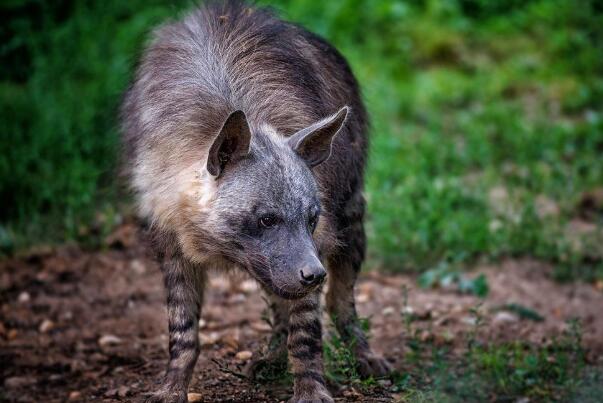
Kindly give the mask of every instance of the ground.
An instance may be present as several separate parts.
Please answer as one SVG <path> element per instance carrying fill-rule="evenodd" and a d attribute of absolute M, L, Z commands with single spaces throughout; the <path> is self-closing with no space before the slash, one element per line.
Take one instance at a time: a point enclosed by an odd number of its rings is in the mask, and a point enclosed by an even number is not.
<path fill-rule="evenodd" d="M 167 327 L 162 280 L 156 263 L 148 255 L 133 226 L 120 227 L 102 251 L 85 251 L 77 247 L 41 248 L 26 255 L 6 260 L 0 264 L 1 313 L 0 320 L 0 354 L 2 386 L 0 401 L 136 401 L 141 394 L 152 389 L 165 366 L 167 357 Z M 407 382 L 400 388 L 400 380 L 428 361 L 412 361 L 412 340 L 435 346 L 446 346 L 452 357 L 466 354 L 468 338 L 475 343 L 507 343 L 517 340 L 542 347 L 568 331 L 568 319 L 577 318 L 581 325 L 581 342 L 589 364 L 599 364 L 603 345 L 603 294 L 596 285 L 581 283 L 561 285 L 550 280 L 548 266 L 532 260 L 508 259 L 496 264 L 478 266 L 473 274 L 484 273 L 491 292 L 483 301 L 473 295 L 463 295 L 451 289 L 419 289 L 415 277 L 366 271 L 357 287 L 358 308 L 362 316 L 370 318 L 370 335 L 373 348 L 392 362 L 399 372 L 397 378 L 380 380 L 369 385 L 359 383 L 333 387 L 337 401 L 392 401 L 409 399 L 409 388 L 416 387 Z M 253 280 L 214 275 L 211 281 L 201 322 L 202 351 L 190 388 L 191 400 L 206 402 L 249 402 L 286 400 L 291 389 L 285 382 L 260 385 L 238 376 L 251 351 L 256 355 L 269 336 L 270 326 L 262 318 L 266 306 Z M 529 320 L 530 315 L 497 309 L 512 302 L 529 313 L 541 315 L 544 320 Z"/>

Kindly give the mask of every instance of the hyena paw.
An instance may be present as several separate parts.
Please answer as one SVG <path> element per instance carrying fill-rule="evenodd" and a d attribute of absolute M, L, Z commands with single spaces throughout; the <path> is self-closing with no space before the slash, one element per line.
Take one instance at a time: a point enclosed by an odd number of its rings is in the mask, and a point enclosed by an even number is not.
<path fill-rule="evenodd" d="M 307 393 L 299 394 L 295 394 L 287 403 L 335 403 L 329 392 L 325 388 L 321 388 L 315 391 Z"/>
<path fill-rule="evenodd" d="M 147 394 L 144 399 L 144 403 L 187 403 L 188 399 L 186 391 L 174 391 L 160 390 L 155 392 Z"/>
<path fill-rule="evenodd" d="M 384 358 L 380 357 L 369 351 L 365 351 L 367 352 L 358 353 L 356 358 L 357 360 L 359 374 L 363 378 L 375 377 L 376 378 L 387 376 L 393 369 L 391 365 Z"/>

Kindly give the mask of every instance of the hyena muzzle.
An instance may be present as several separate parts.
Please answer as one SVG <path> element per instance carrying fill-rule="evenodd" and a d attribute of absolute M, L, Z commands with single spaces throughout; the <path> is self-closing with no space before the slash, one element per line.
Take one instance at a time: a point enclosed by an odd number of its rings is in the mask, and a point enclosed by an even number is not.
<path fill-rule="evenodd" d="M 326 307 L 343 339 L 353 348 L 362 376 L 382 376 L 389 370 L 388 362 L 373 354 L 359 325 L 354 302 L 354 286 L 365 252 L 363 174 L 367 150 L 367 118 L 356 81 L 344 57 L 326 41 L 296 25 L 279 20 L 269 10 L 251 7 L 237 0 L 205 4 L 184 18 L 156 29 L 143 54 L 136 76 L 125 96 L 121 113 L 126 166 L 142 217 L 147 220 L 164 277 L 169 321 L 169 364 L 161 386 L 148 400 L 155 402 L 187 402 L 187 388 L 199 353 L 198 324 L 208 269 L 239 267 L 257 280 L 271 299 L 275 324 L 274 351 L 287 351 L 294 380 L 293 402 L 332 402 L 323 377 L 320 290 L 328 275 Z"/>

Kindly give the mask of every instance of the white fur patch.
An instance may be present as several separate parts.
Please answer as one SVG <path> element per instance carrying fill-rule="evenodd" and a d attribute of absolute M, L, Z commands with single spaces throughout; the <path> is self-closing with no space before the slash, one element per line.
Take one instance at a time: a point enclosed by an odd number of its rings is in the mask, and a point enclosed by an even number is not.
<path fill-rule="evenodd" d="M 152 153 L 143 153 L 139 161 L 134 170 L 134 185 L 139 197 L 140 210 L 142 215 L 151 219 L 153 223 L 165 228 L 176 229 L 174 226 L 181 222 L 180 214 L 210 214 L 211 206 L 216 197 L 217 185 L 214 177 L 209 174 L 205 164 L 198 162 L 182 167 L 178 164 L 171 165 L 168 169 L 157 172 L 156 168 L 158 164 L 153 161 Z M 192 211 L 181 211 L 184 205 L 194 210 Z"/>

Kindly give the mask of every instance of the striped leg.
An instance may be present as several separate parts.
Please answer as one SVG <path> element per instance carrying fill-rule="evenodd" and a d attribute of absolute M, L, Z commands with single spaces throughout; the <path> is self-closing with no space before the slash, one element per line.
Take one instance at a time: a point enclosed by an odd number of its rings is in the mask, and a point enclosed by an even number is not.
<path fill-rule="evenodd" d="M 329 272 L 329 288 L 326 298 L 328 312 L 335 320 L 336 327 L 343 340 L 351 347 L 355 355 L 360 375 L 365 378 L 372 376 L 379 377 L 387 375 L 391 370 L 390 364 L 384 359 L 374 354 L 371 350 L 366 337 L 360 326 L 355 306 L 354 295 L 354 285 L 356 278 L 356 272 L 354 268 L 349 264 L 339 264 Z"/>
<path fill-rule="evenodd" d="M 289 403 L 334 402 L 326 387 L 323 374 L 322 349 L 322 330 L 320 316 L 320 292 L 314 292 L 303 298 L 289 303 L 289 331 L 287 345 L 294 381 L 294 394 Z"/>
<path fill-rule="evenodd" d="M 327 310 L 334 319 L 336 327 L 343 340 L 353 349 L 358 365 L 359 374 L 366 378 L 372 376 L 379 377 L 387 375 L 391 370 L 390 364 L 384 359 L 372 353 L 366 337 L 359 323 L 355 305 L 354 288 L 365 254 L 365 235 L 362 220 L 364 210 L 362 197 L 358 196 L 357 200 L 352 200 L 347 211 L 348 215 L 345 219 L 346 226 L 342 233 L 343 246 L 340 252 L 328 258 L 329 280 L 328 291 L 326 297 Z"/>
<path fill-rule="evenodd" d="M 289 315 L 287 306 L 282 299 L 272 294 L 269 290 L 265 290 L 269 303 L 269 308 L 271 312 L 272 332 L 267 350 L 264 355 L 251 361 L 246 370 L 247 375 L 255 379 L 262 380 L 269 380 L 280 377 L 287 368 L 287 353 L 286 344 L 288 333 L 288 317 Z"/>
<path fill-rule="evenodd" d="M 187 389 L 199 354 L 198 323 L 202 302 L 205 274 L 201 269 L 179 258 L 172 258 L 162 264 L 167 295 L 168 320 L 169 324 L 169 364 L 161 386 L 158 391 L 148 397 L 147 402 L 187 402 Z"/>

